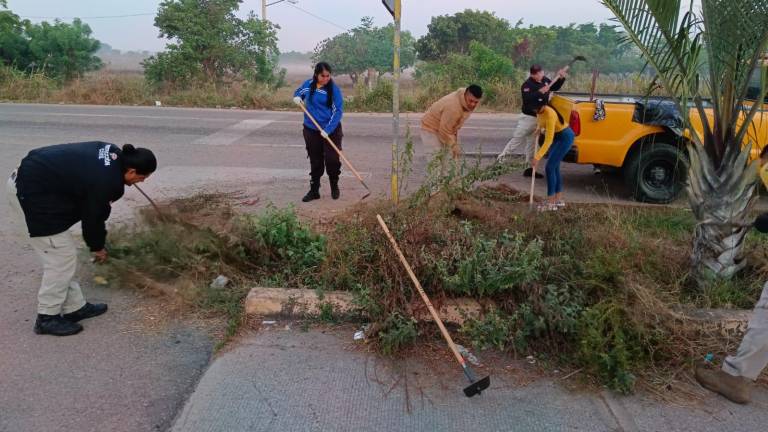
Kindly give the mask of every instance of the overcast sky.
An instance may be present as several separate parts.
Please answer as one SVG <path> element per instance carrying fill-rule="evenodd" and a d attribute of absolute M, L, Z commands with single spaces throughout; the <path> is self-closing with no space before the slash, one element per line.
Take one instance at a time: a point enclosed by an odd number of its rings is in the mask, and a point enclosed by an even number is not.
<path fill-rule="evenodd" d="M 160 0 L 107 1 L 103 0 L 9 0 L 9 8 L 15 13 L 33 21 L 50 20 L 57 16 L 68 22 L 73 17 L 80 17 L 92 27 L 96 38 L 122 50 L 144 50 L 157 51 L 163 49 L 165 42 L 157 37 L 158 33 L 152 22 Z M 409 30 L 417 37 L 424 34 L 432 16 L 450 14 L 469 8 L 492 11 L 514 24 L 521 19 L 527 24 L 564 25 L 571 23 L 606 22 L 611 14 L 596 0 L 548 0 L 544 1 L 512 0 L 403 0 L 403 28 Z M 279 42 L 281 51 L 311 51 L 319 41 L 355 26 L 363 16 L 373 16 L 377 25 L 385 25 L 392 19 L 382 5 L 380 0 L 300 0 L 297 4 L 303 11 L 285 2 L 268 7 L 267 18 L 280 25 Z M 261 0 L 243 0 L 240 15 L 244 15 L 251 10 L 261 14 Z M 113 18 L 95 18 L 101 16 L 144 14 L 149 15 Z"/>

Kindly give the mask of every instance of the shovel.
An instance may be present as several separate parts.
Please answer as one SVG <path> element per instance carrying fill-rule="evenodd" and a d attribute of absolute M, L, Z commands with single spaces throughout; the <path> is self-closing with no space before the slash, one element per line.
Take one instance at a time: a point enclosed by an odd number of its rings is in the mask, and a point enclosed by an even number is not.
<path fill-rule="evenodd" d="M 415 275 L 393 236 L 381 216 L 377 214 L 377 219 L 382 229 L 390 241 L 392 246 L 406 270 L 417 291 L 426 305 L 430 313 L 455 357 L 461 366 L 465 375 L 471 384 L 462 390 L 467 397 L 472 397 L 479 394 L 490 386 L 490 375 L 478 380 L 478 379 L 457 348 L 451 337 Z"/>
<path fill-rule="evenodd" d="M 342 160 L 353 173 L 355 176 L 365 188 L 368 192 L 362 196 L 360 200 L 364 200 L 371 195 L 371 191 L 364 181 L 361 176 L 341 151 L 330 138 L 331 137 L 326 137 L 327 142 L 329 143 L 331 147 L 335 150 Z M 308 111 L 303 103 L 299 102 L 298 104 L 302 110 L 312 122 L 318 130 L 318 131 L 323 130 L 312 115 Z"/>

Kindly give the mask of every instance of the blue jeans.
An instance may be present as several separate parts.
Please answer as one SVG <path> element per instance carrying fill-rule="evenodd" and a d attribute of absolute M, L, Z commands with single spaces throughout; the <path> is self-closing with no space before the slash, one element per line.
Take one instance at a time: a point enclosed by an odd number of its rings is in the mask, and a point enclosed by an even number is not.
<path fill-rule="evenodd" d="M 555 134 L 553 142 L 550 148 L 546 166 L 547 192 L 548 196 L 552 196 L 558 193 L 562 192 L 562 178 L 560 170 L 560 166 L 562 161 L 572 146 L 575 138 L 574 131 L 569 127 L 558 133 Z"/>

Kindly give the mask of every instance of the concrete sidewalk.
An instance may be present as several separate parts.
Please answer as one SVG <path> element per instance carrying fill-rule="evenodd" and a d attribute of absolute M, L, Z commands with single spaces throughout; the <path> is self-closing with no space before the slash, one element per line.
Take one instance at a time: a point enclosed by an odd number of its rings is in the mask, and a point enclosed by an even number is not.
<path fill-rule="evenodd" d="M 621 398 L 608 393 L 574 393 L 549 380 L 540 380 L 527 385 L 497 374 L 493 375 L 491 388 L 478 397 L 467 400 L 460 391 L 466 383 L 457 366 L 444 373 L 422 363 L 383 360 L 351 346 L 351 333 L 335 335 L 317 330 L 286 330 L 282 324 L 243 338 L 233 349 L 216 359 L 204 376 L 172 428 L 173 432 L 256 431 L 559 431 L 713 431 L 763 431 L 768 423 L 768 394 L 764 391 L 757 395 L 757 402 L 745 407 L 732 404 L 714 395 L 699 409 L 669 407 L 657 401 L 637 396 Z"/>

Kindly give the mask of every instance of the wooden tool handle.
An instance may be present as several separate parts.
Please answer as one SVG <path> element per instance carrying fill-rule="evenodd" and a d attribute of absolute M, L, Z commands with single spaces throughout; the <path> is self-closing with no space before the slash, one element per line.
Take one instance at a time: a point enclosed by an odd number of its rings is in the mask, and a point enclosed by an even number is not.
<path fill-rule="evenodd" d="M 529 198 L 529 205 L 533 207 L 534 201 L 534 190 L 536 173 L 536 169 L 532 167 L 531 178 L 531 184 Z"/>
<path fill-rule="evenodd" d="M 337 153 L 347 166 L 353 173 L 360 182 L 368 189 L 363 180 L 361 176 L 354 167 L 330 138 L 330 137 L 325 138 L 331 146 Z M 300 103 L 299 105 L 303 111 L 312 122 L 319 131 L 323 130 L 315 119 L 308 111 L 303 103 Z"/>
<path fill-rule="evenodd" d="M 392 246 L 406 270 L 410 278 L 439 328 L 455 357 L 463 368 L 465 365 L 465 360 L 459 352 L 451 337 L 418 280 L 400 249 L 395 239 L 390 232 L 386 224 L 380 215 L 377 214 L 377 220 L 388 238 Z"/>

